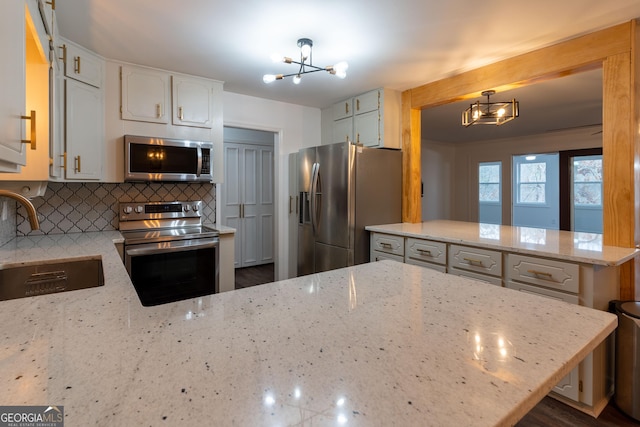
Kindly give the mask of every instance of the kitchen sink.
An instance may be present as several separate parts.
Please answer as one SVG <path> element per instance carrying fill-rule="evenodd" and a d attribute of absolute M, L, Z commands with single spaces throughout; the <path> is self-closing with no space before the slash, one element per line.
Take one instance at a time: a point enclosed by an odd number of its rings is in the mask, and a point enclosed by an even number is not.
<path fill-rule="evenodd" d="M 8 266 L 0 266 L 0 301 L 63 292 L 101 286 L 104 286 L 104 276 L 101 256 L 88 256 L 69 259 L 16 264 Z"/>

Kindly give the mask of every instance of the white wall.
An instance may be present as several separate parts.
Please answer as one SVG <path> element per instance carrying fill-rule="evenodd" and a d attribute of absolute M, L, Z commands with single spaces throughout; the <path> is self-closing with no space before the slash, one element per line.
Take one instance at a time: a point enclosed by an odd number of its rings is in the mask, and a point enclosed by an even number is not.
<path fill-rule="evenodd" d="M 289 269 L 288 262 L 289 245 L 288 240 L 288 206 L 289 202 L 288 185 L 288 155 L 293 152 L 297 152 L 299 148 L 321 145 L 321 109 L 285 103 L 233 93 L 224 92 L 224 125 L 228 126 L 269 131 L 276 133 L 275 152 L 275 185 L 276 203 L 275 208 L 276 264 L 275 275 L 277 280 L 287 278 Z M 217 212 L 222 212 L 218 205 Z"/>
<path fill-rule="evenodd" d="M 421 149 L 421 163 L 423 191 L 422 204 L 422 220 L 426 221 L 440 219 L 451 219 L 453 204 L 453 187 L 455 178 L 453 174 L 455 162 L 455 147 L 450 144 L 428 141 L 423 141 Z"/>
<path fill-rule="evenodd" d="M 479 162 L 502 161 L 503 198 L 502 202 L 503 210 L 502 214 L 503 224 L 510 225 L 512 200 L 511 191 L 504 191 L 512 188 L 511 175 L 511 159 L 513 155 L 521 155 L 533 153 L 546 153 L 587 148 L 602 147 L 601 126 L 594 126 L 577 129 L 553 132 L 510 139 L 503 139 L 455 144 L 430 141 L 422 141 L 422 178 L 425 183 L 425 196 L 423 200 L 423 220 L 426 220 L 425 215 L 444 215 L 450 208 L 450 215 L 447 219 L 466 221 L 478 221 L 478 177 L 477 170 Z M 427 183 L 429 179 L 438 185 L 438 188 L 430 188 L 427 192 Z M 450 183 L 438 182 L 437 178 L 445 181 L 450 176 Z"/>

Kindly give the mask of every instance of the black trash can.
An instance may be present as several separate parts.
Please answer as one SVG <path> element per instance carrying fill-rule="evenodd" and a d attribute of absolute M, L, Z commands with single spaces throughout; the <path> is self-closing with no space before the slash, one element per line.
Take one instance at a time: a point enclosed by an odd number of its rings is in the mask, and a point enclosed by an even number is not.
<path fill-rule="evenodd" d="M 617 407 L 623 412 L 635 419 L 640 421 L 640 301 L 611 301 L 610 305 L 611 311 L 618 316 L 618 325 L 615 338 L 615 387 L 614 400 Z"/>

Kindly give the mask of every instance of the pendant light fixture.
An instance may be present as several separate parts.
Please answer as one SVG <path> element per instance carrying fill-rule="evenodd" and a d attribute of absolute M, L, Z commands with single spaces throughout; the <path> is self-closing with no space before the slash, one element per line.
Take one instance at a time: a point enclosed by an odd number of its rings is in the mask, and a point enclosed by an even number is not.
<path fill-rule="evenodd" d="M 482 91 L 482 95 L 487 97 L 487 103 L 478 101 L 470 105 L 462 114 L 462 125 L 466 127 L 477 124 L 482 124 L 495 125 L 499 126 L 514 119 L 519 116 L 519 103 L 514 99 L 507 102 L 490 102 L 490 97 L 496 93 L 494 90 Z"/>
<path fill-rule="evenodd" d="M 342 79 L 346 77 L 346 71 L 348 67 L 347 63 L 343 61 L 336 64 L 324 67 L 317 67 L 312 64 L 312 54 L 313 40 L 306 38 L 302 38 L 297 41 L 297 45 L 300 49 L 300 61 L 296 61 L 289 57 L 275 57 L 273 62 L 283 62 L 289 64 L 294 64 L 299 65 L 298 71 L 290 74 L 267 74 L 263 76 L 264 83 L 270 83 L 276 80 L 281 80 L 287 77 L 292 77 L 293 84 L 299 84 L 303 75 L 320 71 L 325 71 Z"/>

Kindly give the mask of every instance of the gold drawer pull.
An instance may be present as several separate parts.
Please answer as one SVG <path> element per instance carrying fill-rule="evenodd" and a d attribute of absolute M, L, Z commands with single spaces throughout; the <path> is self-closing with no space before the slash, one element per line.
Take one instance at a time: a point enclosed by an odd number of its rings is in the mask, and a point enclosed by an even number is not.
<path fill-rule="evenodd" d="M 384 242 L 380 242 L 380 244 L 383 248 L 392 249 L 392 245 L 389 243 Z"/>
<path fill-rule="evenodd" d="M 77 74 L 81 74 L 81 57 L 79 56 L 75 57 L 74 58 L 74 72 Z"/>
<path fill-rule="evenodd" d="M 422 255 L 432 256 L 432 252 L 430 250 L 418 248 L 415 250 Z"/>
<path fill-rule="evenodd" d="M 30 120 L 30 140 L 21 140 L 22 143 L 30 144 L 30 150 L 36 150 L 36 110 L 31 110 L 29 116 L 21 116 L 22 119 L 26 120 Z"/>
<path fill-rule="evenodd" d="M 469 264 L 474 265 L 483 266 L 482 260 L 474 259 L 465 257 L 463 260 L 468 262 Z"/>
<path fill-rule="evenodd" d="M 74 164 L 75 162 L 74 168 L 74 172 L 77 173 L 81 173 L 81 156 L 79 155 L 75 157 L 74 158 Z"/>
<path fill-rule="evenodd" d="M 527 272 L 536 276 L 543 276 L 548 280 L 552 280 L 553 278 L 553 277 L 552 273 L 534 270 L 527 270 Z"/>

